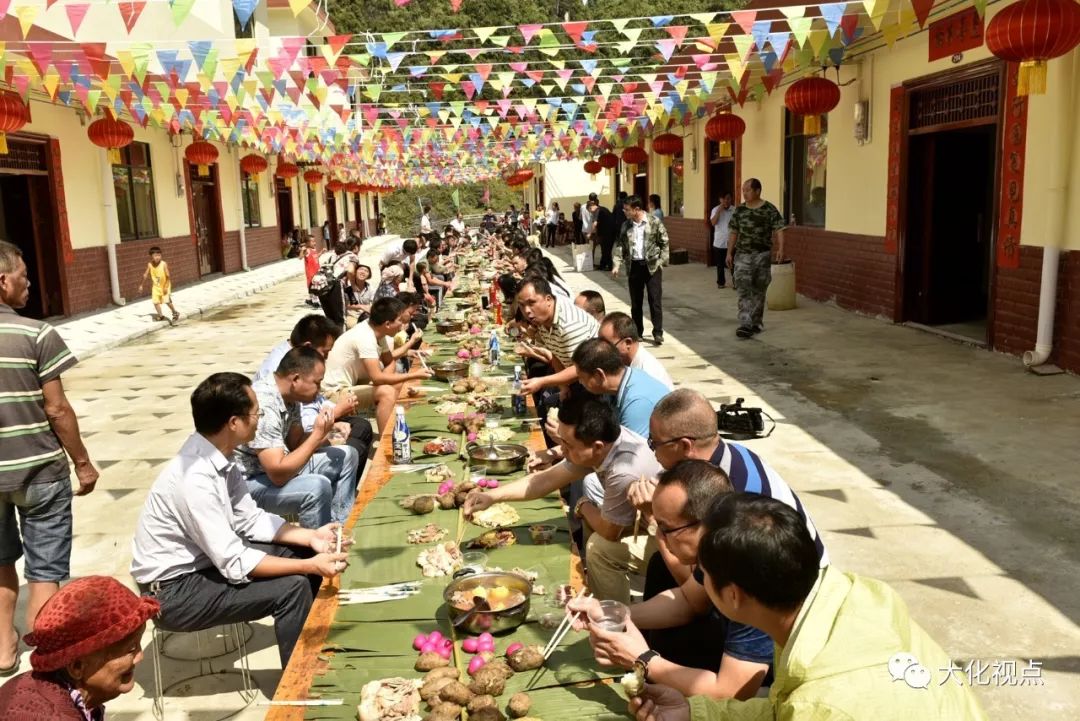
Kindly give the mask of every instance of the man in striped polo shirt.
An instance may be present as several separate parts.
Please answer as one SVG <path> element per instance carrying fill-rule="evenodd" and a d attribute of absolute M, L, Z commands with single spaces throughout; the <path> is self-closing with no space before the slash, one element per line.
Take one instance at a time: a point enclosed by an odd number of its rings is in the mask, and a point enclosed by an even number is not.
<path fill-rule="evenodd" d="M 528 276 L 521 284 L 517 292 L 518 305 L 528 322 L 536 328 L 536 341 L 553 354 L 552 364 L 556 372 L 551 375 L 528 379 L 522 383 L 522 392 L 532 394 L 553 386 L 568 387 L 577 381 L 577 373 L 572 360 L 574 352 L 581 343 L 597 336 L 599 328 L 598 322 L 584 310 L 566 298 L 556 298 L 549 283 L 541 278 Z"/>
<path fill-rule="evenodd" d="M 59 583 L 68 578 L 72 536 L 71 489 L 66 450 L 73 461 L 80 486 L 78 496 L 91 492 L 98 478 L 80 436 L 77 418 L 63 391 L 60 375 L 77 362 L 52 325 L 17 315 L 15 310 L 25 306 L 30 295 L 27 269 L 19 247 L 0 240 L 0 353 L 0 675 L 9 675 L 18 669 L 18 633 L 14 627 L 14 613 L 20 584 L 14 563 L 26 552 L 25 573 L 30 595 L 27 608 L 27 628 L 31 628 L 40 608 L 59 588 Z"/>

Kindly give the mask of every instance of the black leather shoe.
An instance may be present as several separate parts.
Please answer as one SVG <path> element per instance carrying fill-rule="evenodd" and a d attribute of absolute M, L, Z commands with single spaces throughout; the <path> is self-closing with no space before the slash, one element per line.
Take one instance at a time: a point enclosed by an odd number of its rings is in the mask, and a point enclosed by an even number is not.
<path fill-rule="evenodd" d="M 751 338 L 754 334 L 753 328 L 746 326 L 740 326 L 736 331 L 736 335 L 738 338 L 745 339 Z"/>

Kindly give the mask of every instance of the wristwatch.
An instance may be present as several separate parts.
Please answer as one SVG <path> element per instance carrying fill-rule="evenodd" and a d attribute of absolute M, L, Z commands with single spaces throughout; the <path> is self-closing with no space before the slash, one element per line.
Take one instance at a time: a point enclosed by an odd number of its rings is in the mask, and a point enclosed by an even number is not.
<path fill-rule="evenodd" d="M 588 498 L 582 497 L 584 498 L 579 499 L 575 505 L 573 511 L 573 516 L 576 518 L 582 518 L 581 509 L 582 505 L 587 502 L 591 502 Z"/>
<path fill-rule="evenodd" d="M 646 681 L 650 681 L 648 670 L 649 664 L 651 660 L 660 656 L 659 652 L 649 649 L 644 652 L 635 660 L 634 665 L 636 667 L 640 667 L 642 671 L 642 675 Z"/>

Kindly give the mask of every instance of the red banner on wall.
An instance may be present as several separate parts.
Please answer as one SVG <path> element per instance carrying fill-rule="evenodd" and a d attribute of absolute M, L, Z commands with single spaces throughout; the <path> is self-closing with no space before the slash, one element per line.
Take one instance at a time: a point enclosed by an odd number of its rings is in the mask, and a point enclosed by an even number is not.
<path fill-rule="evenodd" d="M 929 25 L 928 34 L 929 61 L 952 56 L 963 51 L 981 47 L 984 42 L 984 20 L 974 6 L 935 21 Z"/>
<path fill-rule="evenodd" d="M 1020 263 L 1020 246 L 1023 197 L 1024 169 L 1026 158 L 1027 96 L 1017 96 L 1018 64 L 1010 63 L 1006 72 L 1004 125 L 1002 134 L 1003 142 L 1001 162 L 1000 193 L 998 207 L 998 222 L 996 244 L 996 265 L 1000 268 L 1018 268 Z"/>
<path fill-rule="evenodd" d="M 894 255 L 898 252 L 899 204 L 901 190 L 900 186 L 901 172 L 901 157 L 903 141 L 903 113 L 905 90 L 903 86 L 894 86 L 890 92 L 888 159 L 885 252 Z"/>

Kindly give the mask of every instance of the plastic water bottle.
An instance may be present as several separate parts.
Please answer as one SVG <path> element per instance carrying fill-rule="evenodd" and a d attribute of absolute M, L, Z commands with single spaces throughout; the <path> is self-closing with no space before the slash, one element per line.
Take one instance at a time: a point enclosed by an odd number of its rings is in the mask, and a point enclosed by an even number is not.
<path fill-rule="evenodd" d="M 526 413 L 526 400 L 522 392 L 522 370 L 520 365 L 515 365 L 514 370 L 514 379 L 512 385 L 512 405 L 514 416 L 524 416 Z"/>
<path fill-rule="evenodd" d="M 405 410 L 403 406 L 399 405 L 395 406 L 396 419 L 393 431 L 393 460 L 395 464 L 406 464 L 412 462 L 411 439 L 411 433 L 405 418 Z"/>
<path fill-rule="evenodd" d="M 489 362 L 493 367 L 499 363 L 501 350 L 500 343 L 496 331 L 493 330 L 490 336 L 488 348 Z"/>

